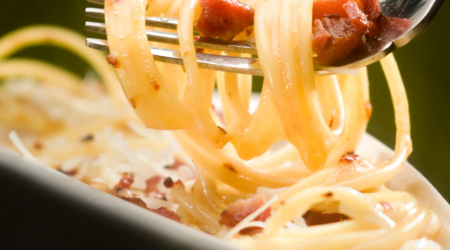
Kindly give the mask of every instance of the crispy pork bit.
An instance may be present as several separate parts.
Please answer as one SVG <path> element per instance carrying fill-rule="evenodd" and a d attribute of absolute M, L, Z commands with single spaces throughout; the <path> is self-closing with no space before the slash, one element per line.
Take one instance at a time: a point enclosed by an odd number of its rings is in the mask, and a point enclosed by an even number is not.
<path fill-rule="evenodd" d="M 123 174 L 121 179 L 120 179 L 118 184 L 114 186 L 113 190 L 114 190 L 113 194 L 118 197 L 133 197 L 134 195 L 132 191 L 131 190 L 131 186 L 134 181 L 134 178 L 132 173 L 128 173 L 126 172 L 124 173 Z"/>
<path fill-rule="evenodd" d="M 119 188 L 130 188 L 133 182 L 134 182 L 134 178 L 132 173 L 123 173 L 122 177 L 119 182 L 118 185 Z"/>
<path fill-rule="evenodd" d="M 367 16 L 357 5 L 357 4 L 351 1 L 349 1 L 343 5 L 344 10 L 345 9 L 349 19 L 352 24 L 353 28 L 357 30 L 362 30 L 366 32 L 364 33 L 368 33 L 369 23 Z"/>
<path fill-rule="evenodd" d="M 169 210 L 165 207 L 161 207 L 157 209 L 148 209 L 151 211 L 167 218 L 170 219 L 179 223 L 182 223 L 180 217 L 174 212 Z"/>
<path fill-rule="evenodd" d="M 366 14 L 368 15 L 368 20 L 373 22 L 380 16 L 382 12 L 381 11 L 380 1 L 378 0 L 366 0 L 365 13 Z"/>
<path fill-rule="evenodd" d="M 143 208 L 147 209 L 147 205 L 146 204 L 142 199 L 138 198 L 121 197 L 120 198 L 133 204 Z"/>
<path fill-rule="evenodd" d="M 313 31 L 319 30 L 321 34 L 313 34 L 313 50 L 317 53 L 320 64 L 324 65 L 328 65 L 348 55 L 354 49 L 364 45 L 364 34 L 366 34 L 366 29 L 355 29 L 350 19 L 348 18 L 333 18 L 325 17 L 320 22 L 322 23 L 323 29 L 320 27 L 318 22 L 314 21 L 313 26 L 314 24 Z M 328 37 L 324 46 L 323 46 L 325 38 Z"/>
<path fill-rule="evenodd" d="M 385 41 L 390 41 L 393 39 L 395 39 L 406 32 L 411 26 L 412 25 L 412 21 L 408 19 L 397 18 L 385 16 L 383 13 L 379 18 L 378 25 L 380 39 L 387 40 Z"/>
<path fill-rule="evenodd" d="M 347 216 L 339 213 L 329 213 L 329 214 L 314 210 L 309 210 L 308 212 L 303 215 L 305 222 L 308 226 L 322 225 L 325 224 L 338 222 L 349 219 Z"/>
<path fill-rule="evenodd" d="M 182 161 L 181 161 L 176 158 L 175 159 L 175 160 L 173 164 L 172 165 L 168 165 L 164 167 L 167 169 L 174 170 L 180 170 L 178 169 L 182 166 L 185 166 L 186 164 Z"/>
<path fill-rule="evenodd" d="M 328 40 L 330 36 L 330 33 L 324 28 L 323 24 L 319 19 L 315 19 L 313 23 L 313 33 L 312 37 L 313 41 L 313 50 L 316 51 L 322 51 L 326 45 Z"/>
<path fill-rule="evenodd" d="M 149 193 L 155 193 L 159 194 L 164 195 L 158 188 L 158 184 L 160 183 L 162 179 L 164 179 L 163 177 L 156 175 L 146 180 L 146 192 Z"/>
<path fill-rule="evenodd" d="M 120 64 L 117 58 L 118 52 L 116 51 L 113 52 L 107 55 L 106 59 L 108 63 L 115 67 L 116 68 L 120 68 Z"/>
<path fill-rule="evenodd" d="M 359 0 L 314 0 L 313 3 L 313 20 L 318 19 L 322 19 L 326 15 L 338 15 L 342 17 L 348 18 L 348 15 L 346 11 L 343 6 L 344 4 L 348 2 L 352 2 L 356 4 L 357 5 L 359 9 L 364 10 L 365 7 L 363 2 Z"/>
<path fill-rule="evenodd" d="M 345 11 L 345 15 L 339 12 L 339 17 L 336 17 L 329 14 L 320 19 L 315 19 L 313 23 L 313 49 L 318 55 L 319 62 L 323 65 L 328 65 L 343 58 L 356 48 L 364 46 L 365 40 L 365 35 L 369 34 L 371 38 L 377 36 L 377 29 L 373 29 L 374 23 L 368 19 L 368 15 L 366 15 L 357 2 L 348 1 L 343 4 L 341 9 Z"/>
<path fill-rule="evenodd" d="M 228 41 L 232 40 L 237 35 L 253 24 L 254 20 L 254 11 L 253 9 L 237 0 L 200 0 L 201 13 L 197 25 L 199 31 L 206 36 L 211 37 L 217 37 L 223 40 Z"/>
<path fill-rule="evenodd" d="M 323 65 L 329 65 L 347 56 L 356 48 L 362 47 L 365 43 L 366 35 L 371 39 L 376 39 L 380 42 L 390 42 L 406 32 L 411 26 L 412 22 L 408 19 L 404 19 L 388 17 L 381 13 L 380 0 L 314 0 L 313 7 L 313 50 L 317 53 L 318 57 L 319 63 Z"/>
<path fill-rule="evenodd" d="M 229 205 L 226 210 L 222 212 L 219 222 L 221 225 L 225 225 L 231 227 L 235 226 L 237 224 L 249 215 L 265 204 L 264 195 L 261 193 L 253 198 L 245 199 L 241 199 Z M 271 208 L 269 207 L 256 217 L 254 221 L 260 221 L 264 222 L 271 214 Z"/>
<path fill-rule="evenodd" d="M 339 163 L 344 166 L 348 166 L 356 164 L 358 164 L 362 158 L 362 157 L 356 154 L 346 154 L 348 155 L 344 155 L 340 158 Z"/>
<path fill-rule="evenodd" d="M 140 207 L 144 208 L 148 210 L 158 214 L 167 218 L 173 220 L 177 222 L 182 223 L 180 217 L 174 212 L 169 210 L 165 207 L 161 207 L 157 209 L 149 209 L 146 204 L 142 199 L 138 198 L 132 198 L 122 197 L 120 198 Z"/>
<path fill-rule="evenodd" d="M 167 177 L 164 181 L 164 183 L 163 183 L 166 188 L 172 188 L 172 187 L 174 184 L 173 180 L 169 177 Z"/>

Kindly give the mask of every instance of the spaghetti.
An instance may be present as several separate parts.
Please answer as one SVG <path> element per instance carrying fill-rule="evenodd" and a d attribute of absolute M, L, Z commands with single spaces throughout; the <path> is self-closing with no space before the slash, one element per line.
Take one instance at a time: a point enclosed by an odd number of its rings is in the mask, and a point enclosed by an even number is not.
<path fill-rule="evenodd" d="M 243 248 L 254 249 L 408 249 L 441 249 L 434 241 L 439 235 L 440 223 L 433 211 L 417 202 L 410 194 L 387 189 L 383 185 L 400 171 L 412 149 L 407 98 L 396 62 L 391 54 L 381 61 L 393 99 L 397 132 L 395 153 L 388 162 L 371 162 L 353 153 L 365 130 L 371 111 L 368 93 L 367 69 L 363 68 L 355 75 L 314 76 L 312 41 L 312 0 L 276 0 L 242 1 L 255 10 L 254 37 L 265 78 L 258 106 L 254 113 L 249 112 L 251 77 L 232 73 L 215 72 L 198 68 L 193 38 L 193 25 L 199 14 L 199 0 L 150 1 L 138 0 L 119 1 L 107 0 L 104 5 L 110 51 L 108 61 L 113 63 L 127 101 L 139 120 L 133 117 L 130 110 L 121 105 L 121 98 L 107 104 L 119 111 L 114 115 L 82 115 L 94 122 L 81 124 L 76 129 L 64 124 L 54 136 L 44 130 L 39 138 L 41 146 L 34 144 L 30 151 L 40 160 L 104 191 L 122 197 L 139 197 L 153 210 L 163 207 L 176 212 L 182 223 L 218 236 Z M 180 45 L 154 44 L 159 47 L 180 49 L 185 66 L 157 63 L 153 59 L 145 33 L 145 15 L 177 17 Z M 55 69 L 35 63 L 29 67 L 38 66 L 55 77 L 43 80 L 53 86 L 64 79 L 67 84 L 60 86 L 70 95 L 89 99 L 88 90 L 76 84 L 77 79 Z M 220 95 L 224 118 L 219 117 L 211 105 L 216 80 Z M 10 61 L 0 63 L 0 75 L 13 64 L 26 65 L 32 62 Z M 112 83 L 107 90 L 110 96 L 117 91 Z M 122 172 L 132 172 L 134 176 L 122 177 Z M 203 53 L 223 53 L 218 51 L 203 51 Z M 158 130 L 172 130 L 170 135 Z M 168 177 L 182 180 L 173 183 Z M 262 218 L 264 213 L 269 213 L 269 219 Z M 182 148 L 180 152 L 172 138 Z M 57 137 L 64 137 L 64 142 L 58 141 Z M 226 213 L 233 221 L 227 221 Z"/>

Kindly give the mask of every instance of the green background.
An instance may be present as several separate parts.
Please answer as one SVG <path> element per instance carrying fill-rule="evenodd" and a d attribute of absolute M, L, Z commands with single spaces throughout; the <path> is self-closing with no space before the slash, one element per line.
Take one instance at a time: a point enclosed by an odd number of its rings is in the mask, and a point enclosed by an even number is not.
<path fill-rule="evenodd" d="M 406 46 L 394 52 L 401 71 L 410 103 L 412 135 L 414 150 L 409 160 L 416 168 L 426 176 L 448 201 L 450 200 L 450 129 L 450 50 L 448 44 L 450 40 L 449 26 L 450 22 L 450 4 L 446 3 L 430 26 L 420 35 Z M 81 0 L 1 0 L 0 15 L 0 36 L 21 27 L 33 24 L 51 24 L 66 27 L 91 37 L 96 37 L 84 31 L 84 22 L 89 19 L 84 16 L 84 9 L 88 6 L 96 6 Z M 392 148 L 395 143 L 395 133 L 394 116 L 389 92 L 380 65 L 377 63 L 369 66 L 370 86 L 373 114 L 367 131 Z M 28 56 L 47 60 L 69 69 L 80 75 L 84 74 L 88 68 L 81 60 L 62 50 L 43 46 L 24 50 L 13 56 Z"/>

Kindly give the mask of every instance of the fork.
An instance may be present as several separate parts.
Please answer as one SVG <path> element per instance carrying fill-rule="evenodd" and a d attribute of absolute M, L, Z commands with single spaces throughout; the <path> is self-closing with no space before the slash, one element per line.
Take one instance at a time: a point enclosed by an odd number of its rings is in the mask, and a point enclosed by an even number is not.
<path fill-rule="evenodd" d="M 262 68 L 257 58 L 238 57 L 223 55 L 216 55 L 198 52 L 196 52 L 199 68 L 221 71 L 244 74 L 259 76 L 264 76 Z M 235 41 L 227 42 L 220 39 L 198 36 L 194 41 L 194 47 L 201 49 L 209 49 L 228 52 L 234 52 L 257 55 L 256 44 L 246 41 Z M 166 49 L 153 47 L 149 47 L 156 62 L 157 61 L 174 64 L 183 65 L 183 61 L 179 50 Z M 148 41 L 179 45 L 178 33 L 163 32 L 151 30 L 146 30 Z M 175 30 L 177 29 L 178 19 L 159 17 L 146 17 L 146 26 Z M 357 74 L 358 70 L 349 68 L 345 69 L 341 68 L 338 70 L 334 67 L 325 67 L 315 64 L 315 75 L 326 75 L 345 72 L 349 74 Z M 86 44 L 88 47 L 109 53 L 109 47 L 106 40 L 91 38 L 86 38 Z M 102 34 L 106 34 L 106 27 L 104 23 L 87 21 L 85 28 L 88 31 Z M 97 19 L 104 19 L 104 9 L 87 7 L 86 10 L 86 16 Z M 86 0 L 89 2 L 97 4 L 104 4 L 104 0 Z M 199 32 L 194 26 L 194 34 Z"/>
<path fill-rule="evenodd" d="M 337 67 L 326 67 L 318 64 L 316 60 L 314 66 L 316 76 L 321 75 L 327 75 L 335 73 L 355 74 L 359 73 L 357 69 L 375 62 L 386 56 L 397 48 L 405 45 L 414 38 L 428 26 L 441 7 L 445 0 L 426 0 L 408 1 L 404 2 L 401 0 L 381 0 L 381 7 L 382 11 L 385 15 L 409 19 L 413 22 L 411 28 L 405 33 L 391 41 L 386 41 L 375 49 L 373 48 L 353 53 Z M 259 76 L 264 76 L 263 71 L 258 59 L 254 58 L 237 57 L 224 55 L 215 55 L 197 52 L 197 59 L 199 67 L 206 69 Z M 202 49 L 209 49 L 228 52 L 236 52 L 248 54 L 257 55 L 256 45 L 248 41 L 236 41 L 226 42 L 219 39 L 204 37 L 198 37 L 194 42 L 194 47 Z M 168 63 L 183 65 L 183 61 L 179 50 L 175 50 L 150 47 L 155 60 Z M 171 44 L 179 44 L 178 34 L 166 32 L 147 30 L 147 37 L 149 41 Z M 173 30 L 177 29 L 178 19 L 159 17 L 146 17 L 146 26 L 162 28 Z M 106 40 L 86 38 L 86 46 L 99 50 L 109 52 L 108 44 Z M 97 33 L 106 34 L 105 23 L 91 22 L 86 23 L 86 30 Z M 86 16 L 98 19 L 104 19 L 104 10 L 97 8 L 86 8 Z M 89 2 L 103 5 L 105 0 L 86 0 Z M 199 33 L 197 29 L 194 26 L 194 33 Z"/>

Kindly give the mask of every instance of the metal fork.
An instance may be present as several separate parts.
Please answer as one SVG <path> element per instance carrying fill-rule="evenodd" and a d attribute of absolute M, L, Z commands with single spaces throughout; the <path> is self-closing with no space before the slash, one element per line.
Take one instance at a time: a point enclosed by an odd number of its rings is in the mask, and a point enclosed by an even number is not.
<path fill-rule="evenodd" d="M 249 58 L 220 55 L 216 55 L 197 52 L 197 59 L 200 68 L 236 73 L 253 75 L 258 76 L 264 76 L 261 66 L 257 58 Z M 257 55 L 256 44 L 246 41 L 235 41 L 227 42 L 220 39 L 205 37 L 198 37 L 194 42 L 194 47 L 202 49 L 209 49 L 228 52 L 236 52 Z M 174 64 L 183 65 L 183 61 L 179 50 L 175 50 L 152 47 L 150 47 L 152 53 L 156 61 Z M 147 37 L 149 41 L 171 44 L 179 44 L 178 34 L 166 32 L 147 30 Z M 146 17 L 146 26 L 176 30 L 179 19 L 155 17 Z M 91 38 L 86 38 L 86 46 L 102 51 L 109 52 L 109 47 L 106 40 Z M 104 23 L 87 21 L 85 28 L 88 31 L 102 34 L 106 34 L 106 28 Z M 104 19 L 104 10 L 97 8 L 86 8 L 86 16 L 98 19 Z M 323 67 L 316 65 L 315 75 L 327 75 L 332 73 L 333 69 L 330 67 Z M 97 4 L 104 4 L 104 0 L 86 0 L 89 2 Z M 349 72 L 355 74 L 357 70 L 350 70 Z M 199 33 L 195 26 L 193 31 Z"/>
<path fill-rule="evenodd" d="M 197 53 L 197 60 L 200 68 L 237 73 L 254 75 L 259 76 L 263 76 L 263 72 L 260 64 L 258 58 L 249 58 L 218 55 L 203 53 Z M 219 39 L 204 37 L 200 37 L 194 41 L 195 48 L 206 49 L 210 49 L 229 52 L 236 52 L 257 55 L 256 44 L 244 41 L 236 41 L 226 42 Z M 183 61 L 179 50 L 175 50 L 150 47 L 155 60 L 157 61 L 181 65 L 183 65 Z M 149 41 L 171 44 L 179 44 L 178 34 L 173 33 L 147 30 L 147 37 Z M 178 20 L 171 18 L 149 17 L 146 20 L 146 25 L 149 26 L 174 30 L 177 29 Z M 90 38 L 86 38 L 86 46 L 102 51 L 109 52 L 108 44 L 106 40 Z M 85 30 L 97 33 L 106 34 L 106 28 L 104 23 L 92 22 L 87 21 Z M 97 8 L 86 8 L 86 16 L 98 19 L 104 19 L 104 10 Z M 99 4 L 104 4 L 104 0 L 88 0 L 88 2 Z M 193 32 L 198 32 L 195 28 Z"/>
<path fill-rule="evenodd" d="M 391 40 L 381 42 L 365 50 L 359 50 L 351 53 L 345 60 L 341 60 L 339 64 L 333 65 L 347 68 L 347 73 L 354 74 L 357 72 L 355 69 L 368 65 L 381 59 L 399 47 L 403 46 L 413 39 L 427 27 L 435 16 L 445 0 L 421 0 L 413 1 L 391 0 L 381 0 L 381 8 L 383 13 L 388 16 L 411 19 L 412 25 L 408 31 Z M 264 75 L 260 64 L 258 58 L 249 58 L 207 54 L 208 53 L 197 53 L 197 59 L 199 67 L 207 69 L 260 76 Z M 256 55 L 257 52 L 255 44 L 245 41 L 239 41 L 225 42 L 219 39 L 200 37 L 194 43 L 196 48 L 217 50 L 222 51 L 246 53 Z M 151 50 L 155 60 L 175 64 L 183 65 L 180 51 L 151 47 Z M 173 44 L 178 44 L 178 35 L 175 33 L 152 31 L 147 30 L 147 36 L 149 41 Z M 148 17 L 145 24 L 149 26 L 175 30 L 177 29 L 178 19 L 155 17 Z M 87 38 L 86 45 L 92 48 L 108 52 L 109 48 L 106 40 Z M 336 71 L 334 67 L 324 67 L 315 63 L 315 75 L 327 75 L 333 73 L 340 73 L 344 71 L 342 68 Z M 86 22 L 86 30 L 103 34 L 107 32 L 103 23 L 91 22 Z M 93 18 L 104 19 L 104 10 L 96 8 L 86 8 L 86 15 Z M 104 4 L 104 0 L 86 0 L 89 2 L 97 4 Z"/>

